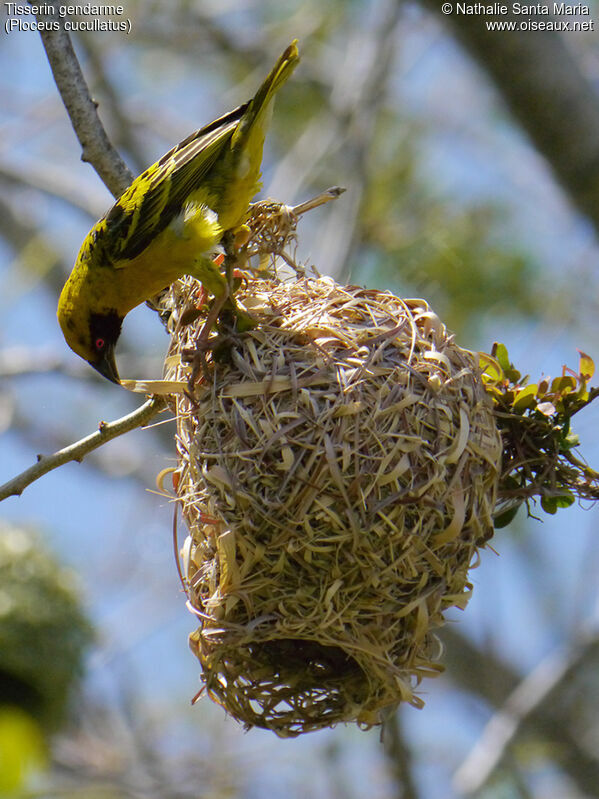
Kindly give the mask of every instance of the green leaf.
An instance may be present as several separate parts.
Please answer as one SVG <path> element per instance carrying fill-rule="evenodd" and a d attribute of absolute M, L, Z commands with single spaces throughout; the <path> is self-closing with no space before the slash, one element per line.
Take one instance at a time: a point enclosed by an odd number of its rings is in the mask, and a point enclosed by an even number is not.
<path fill-rule="evenodd" d="M 535 397 L 537 390 L 536 384 L 532 384 L 523 388 L 516 393 L 513 405 L 513 410 L 517 413 L 521 413 L 525 410 L 535 405 Z"/>
<path fill-rule="evenodd" d="M 580 440 L 578 435 L 572 432 L 570 432 L 561 440 L 560 445 L 561 449 L 565 450 L 569 450 L 576 447 L 580 446 Z"/>
<path fill-rule="evenodd" d="M 595 369 L 594 363 L 591 357 L 579 349 L 578 351 L 580 355 L 579 369 L 579 373 L 582 379 L 586 381 L 591 379 L 594 373 Z"/>
<path fill-rule="evenodd" d="M 485 391 L 498 403 L 503 397 L 503 393 L 500 388 L 492 384 L 490 384 L 485 386 Z"/>
<path fill-rule="evenodd" d="M 551 389 L 552 393 L 567 393 L 573 390 L 577 387 L 577 380 L 573 377 L 569 375 L 564 375 L 559 377 L 554 378 L 551 384 Z"/>
<path fill-rule="evenodd" d="M 492 356 L 484 352 L 479 352 L 479 366 L 482 372 L 483 376 L 488 382 L 497 383 L 503 380 L 504 375 L 503 370 L 498 361 Z"/>
<path fill-rule="evenodd" d="M 557 497 L 557 504 L 558 508 L 567 508 L 574 504 L 575 500 L 575 496 L 570 492 L 568 491 L 563 494 Z"/>
<path fill-rule="evenodd" d="M 589 399 L 589 391 L 587 390 L 585 382 L 583 381 L 579 389 L 576 394 L 576 399 L 583 403 L 587 403 Z"/>
<path fill-rule="evenodd" d="M 563 492 L 565 493 L 555 496 L 543 496 L 541 499 L 541 506 L 546 513 L 553 515 L 561 508 L 565 508 L 569 507 L 574 503 L 575 499 L 574 495 L 568 491 Z"/>
<path fill-rule="evenodd" d="M 509 359 L 507 347 L 502 343 L 496 341 L 493 345 L 492 353 L 504 371 L 508 371 L 511 365 Z"/>
<path fill-rule="evenodd" d="M 558 508 L 557 503 L 555 497 L 541 497 L 541 506 L 543 510 L 547 513 L 552 515 L 556 514 Z"/>
<path fill-rule="evenodd" d="M 494 529 L 500 529 L 506 526 L 511 523 L 517 514 L 520 507 L 520 505 L 516 505 L 515 507 L 510 508 L 497 516 L 494 520 Z"/>
<path fill-rule="evenodd" d="M 5 798 L 25 795 L 25 789 L 36 777 L 38 780 L 46 765 L 47 755 L 43 733 L 37 721 L 18 707 L 3 704 L 0 708 L 0 749 L 2 764 L 0 771 L 0 796 Z"/>

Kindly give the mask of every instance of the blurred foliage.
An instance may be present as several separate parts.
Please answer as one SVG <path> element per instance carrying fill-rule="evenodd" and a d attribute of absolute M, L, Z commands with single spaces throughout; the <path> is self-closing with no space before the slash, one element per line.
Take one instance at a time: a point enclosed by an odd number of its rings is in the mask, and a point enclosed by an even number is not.
<path fill-rule="evenodd" d="M 530 320 L 540 316 L 545 308 L 546 300 L 538 285 L 538 267 L 531 255 L 504 238 L 498 238 L 497 231 L 505 221 L 505 208 L 494 202 L 467 204 L 442 196 L 419 175 L 419 163 L 423 153 L 416 142 L 428 132 L 402 118 L 402 109 L 388 110 L 378 125 L 371 151 L 370 180 L 359 216 L 363 246 L 376 281 L 382 285 L 401 281 L 401 291 L 425 296 L 460 337 L 475 333 L 483 320 L 489 316 L 526 317 Z"/>
<path fill-rule="evenodd" d="M 38 722 L 19 708 L 11 705 L 6 706 L 0 704 L 0 797 L 14 797 L 25 788 L 29 781 L 45 768 L 47 761 L 46 744 Z"/>
<path fill-rule="evenodd" d="M 82 610 L 73 574 L 62 566 L 48 553 L 39 536 L 28 530 L 0 522 L 0 705 L 15 705 L 28 713 L 47 728 L 55 728 L 65 716 L 69 694 L 82 674 L 83 657 L 92 640 L 91 628 Z"/>

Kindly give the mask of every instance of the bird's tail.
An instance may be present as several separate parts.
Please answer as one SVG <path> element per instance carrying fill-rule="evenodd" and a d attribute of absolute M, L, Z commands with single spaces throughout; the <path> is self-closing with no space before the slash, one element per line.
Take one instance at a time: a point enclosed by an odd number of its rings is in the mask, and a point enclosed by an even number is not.
<path fill-rule="evenodd" d="M 251 104 L 259 107 L 269 102 L 271 98 L 287 80 L 299 62 L 299 54 L 296 39 L 286 48 L 254 97 Z"/>
<path fill-rule="evenodd" d="M 272 69 L 254 96 L 243 116 L 242 120 L 233 137 L 232 145 L 233 149 L 240 146 L 242 140 L 248 136 L 257 122 L 262 126 L 263 122 L 261 118 L 270 110 L 274 95 L 290 76 L 299 62 L 299 54 L 297 44 L 297 40 L 293 40 L 281 55 Z"/>

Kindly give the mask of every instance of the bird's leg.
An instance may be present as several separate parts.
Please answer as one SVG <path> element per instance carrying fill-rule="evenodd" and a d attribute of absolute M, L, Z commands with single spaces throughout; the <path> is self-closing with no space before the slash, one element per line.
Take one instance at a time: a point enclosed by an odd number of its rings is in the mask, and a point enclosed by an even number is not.
<path fill-rule="evenodd" d="M 216 341 L 210 339 L 212 330 L 216 326 L 222 311 L 227 304 L 232 305 L 233 314 L 237 310 L 235 304 L 232 293 L 231 282 L 234 272 L 235 259 L 234 238 L 232 234 L 225 233 L 222 242 L 226 254 L 217 256 L 214 260 L 214 265 L 218 269 L 224 261 L 225 272 L 219 292 L 215 293 L 213 301 L 200 332 L 196 340 L 194 354 L 187 357 L 192 366 L 192 370 L 188 382 L 190 393 L 193 393 L 193 387 L 201 374 L 206 378 L 208 370 L 206 358 L 206 353 L 212 349 Z M 221 336 L 215 338 L 220 341 Z"/>
<path fill-rule="evenodd" d="M 229 294 L 228 289 L 221 295 L 215 297 L 195 344 L 195 352 L 190 361 L 193 365 L 191 374 L 188 381 L 190 391 L 193 392 L 193 387 L 200 374 L 207 375 L 207 370 L 206 353 L 211 347 L 209 342 L 210 334 L 218 319 L 223 307 L 228 299 Z"/>
<path fill-rule="evenodd" d="M 233 282 L 240 277 L 237 273 L 238 251 L 247 241 L 250 231 L 243 226 L 235 231 L 228 231 L 224 234 L 221 242 L 224 250 L 224 257 L 219 255 L 215 262 L 216 267 L 224 263 L 223 286 L 215 296 L 195 344 L 195 354 L 188 360 L 193 364 L 189 382 L 190 392 L 201 373 L 207 377 L 206 353 L 218 346 L 232 340 L 232 334 L 246 331 L 255 326 L 255 321 L 248 313 L 239 308 L 235 300 Z M 220 320 L 222 324 L 219 328 L 219 335 L 211 339 L 210 334 Z"/>
<path fill-rule="evenodd" d="M 225 274 L 228 290 L 227 310 L 231 312 L 234 322 L 234 331 L 239 332 L 245 332 L 255 326 L 255 321 L 248 313 L 239 308 L 235 300 L 235 295 L 234 281 L 243 276 L 236 268 L 239 261 L 239 251 L 247 242 L 252 233 L 246 225 L 242 225 L 236 229 L 225 232 L 222 241 L 225 253 L 224 262 Z"/>

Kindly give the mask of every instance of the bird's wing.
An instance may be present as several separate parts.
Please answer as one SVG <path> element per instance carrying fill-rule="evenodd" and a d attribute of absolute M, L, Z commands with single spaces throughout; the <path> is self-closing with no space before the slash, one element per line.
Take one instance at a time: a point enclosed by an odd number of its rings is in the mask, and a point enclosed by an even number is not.
<path fill-rule="evenodd" d="M 182 211 L 190 194 L 197 190 L 219 156 L 222 149 L 231 138 L 248 104 L 245 104 L 192 134 L 173 148 L 135 180 L 105 216 L 102 234 L 103 259 L 118 266 L 139 255 L 151 242 Z"/>

